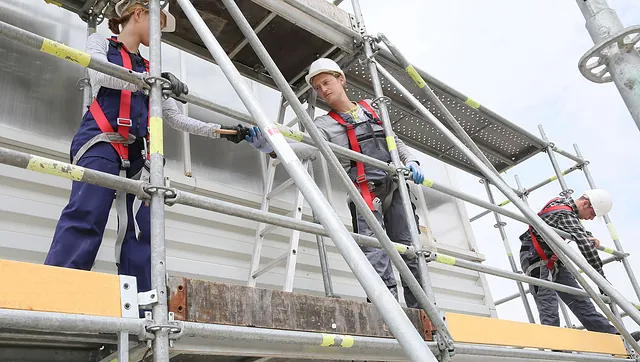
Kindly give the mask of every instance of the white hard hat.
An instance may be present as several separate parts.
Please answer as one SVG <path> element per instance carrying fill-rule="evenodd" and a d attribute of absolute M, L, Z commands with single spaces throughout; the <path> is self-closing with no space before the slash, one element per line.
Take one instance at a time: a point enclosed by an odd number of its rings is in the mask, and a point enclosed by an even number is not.
<path fill-rule="evenodd" d="M 341 74 L 344 78 L 344 73 L 336 62 L 331 59 L 327 58 L 319 58 L 313 62 L 310 66 L 308 75 L 305 78 L 306 82 L 312 87 L 311 81 L 313 77 L 319 74 L 324 73 L 336 73 Z"/>
<path fill-rule="evenodd" d="M 584 191 L 584 195 L 588 198 L 595 212 L 596 216 L 601 216 L 608 213 L 612 208 L 612 201 L 610 195 L 607 191 L 600 189 L 593 189 Z"/>
<path fill-rule="evenodd" d="M 125 10 L 131 6 L 138 4 L 142 5 L 148 8 L 149 0 L 120 0 L 115 6 L 115 11 L 118 16 L 122 16 Z M 165 28 L 162 28 L 162 32 L 174 32 L 176 28 L 176 22 L 175 18 L 169 11 L 169 6 L 168 1 L 166 5 L 161 12 L 166 16 Z"/>

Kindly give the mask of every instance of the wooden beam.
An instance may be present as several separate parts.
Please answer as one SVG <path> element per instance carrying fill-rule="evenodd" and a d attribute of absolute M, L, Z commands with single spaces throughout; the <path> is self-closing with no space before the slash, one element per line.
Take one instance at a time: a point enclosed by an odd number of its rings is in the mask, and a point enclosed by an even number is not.
<path fill-rule="evenodd" d="M 372 304 L 358 301 L 321 297 L 297 293 L 291 293 L 259 288 L 174 277 L 169 278 L 169 311 L 174 312 L 177 319 L 195 322 L 314 332 L 393 338 L 381 315 Z M 405 312 L 415 327 L 421 334 L 432 338 L 432 328 L 429 322 L 425 329 L 419 310 L 404 308 Z"/>
<path fill-rule="evenodd" d="M 120 279 L 118 275 L 100 273 L 7 260 L 0 260 L 0 308 L 80 314 L 100 316 L 122 317 L 120 285 Z"/>
<path fill-rule="evenodd" d="M 620 336 L 616 335 L 534 324 L 454 313 L 445 313 L 446 319 L 450 333 L 456 343 L 465 343 L 533 348 L 542 348 L 556 350 L 597 353 L 616 355 L 628 355 Z"/>

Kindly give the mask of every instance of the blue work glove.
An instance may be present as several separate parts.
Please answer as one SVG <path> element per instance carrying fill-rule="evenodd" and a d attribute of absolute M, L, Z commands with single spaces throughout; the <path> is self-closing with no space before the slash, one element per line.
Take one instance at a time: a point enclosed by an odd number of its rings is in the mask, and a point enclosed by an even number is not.
<path fill-rule="evenodd" d="M 245 136 L 245 139 L 252 147 L 261 152 L 269 154 L 274 151 L 272 147 L 267 140 L 263 135 L 259 127 L 255 126 L 248 129 L 248 135 Z"/>
<path fill-rule="evenodd" d="M 412 173 L 412 178 L 415 184 L 421 184 L 424 180 L 424 175 L 420 167 L 417 162 L 413 161 L 411 161 L 406 164 L 406 166 Z"/>

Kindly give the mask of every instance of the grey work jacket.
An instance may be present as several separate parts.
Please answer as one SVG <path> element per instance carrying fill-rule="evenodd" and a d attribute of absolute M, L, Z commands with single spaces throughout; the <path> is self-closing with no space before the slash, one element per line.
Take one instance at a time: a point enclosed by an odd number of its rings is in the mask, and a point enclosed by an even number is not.
<path fill-rule="evenodd" d="M 355 121 L 352 114 L 336 112 L 348 123 L 354 123 L 362 154 L 375 158 L 384 162 L 390 162 L 391 158 L 387 147 L 385 135 L 382 125 L 378 125 L 371 114 L 358 104 Z M 314 123 L 326 140 L 345 148 L 350 149 L 349 141 L 346 127 L 340 124 L 327 114 L 315 118 Z M 311 157 L 318 151 L 315 147 L 300 143 L 291 143 L 290 145 L 298 157 L 302 159 Z M 408 146 L 395 135 L 396 146 L 401 160 L 404 164 L 415 159 Z M 383 181 L 387 176 L 386 172 L 365 164 L 365 172 L 368 180 L 375 183 Z M 354 181 L 357 175 L 355 163 L 348 159 L 337 155 L 343 167 Z M 365 100 L 369 105 L 371 100 Z"/>

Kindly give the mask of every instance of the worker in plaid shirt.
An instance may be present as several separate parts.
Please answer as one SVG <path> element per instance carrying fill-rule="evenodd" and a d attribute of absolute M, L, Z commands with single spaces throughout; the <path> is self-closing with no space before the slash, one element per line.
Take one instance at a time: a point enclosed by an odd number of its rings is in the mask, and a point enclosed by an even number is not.
<path fill-rule="evenodd" d="M 557 198 L 550 201 L 538 215 L 550 226 L 569 233 L 588 263 L 604 277 L 603 264 L 596 249 L 601 242 L 582 226 L 580 220 L 591 220 L 610 211 L 612 204 L 610 196 L 605 190 L 587 190 L 582 196 L 574 201 L 572 198 Z M 530 285 L 530 291 L 534 298 L 539 312 L 540 321 L 542 325 L 560 326 L 560 320 L 558 310 L 558 296 L 566 304 L 587 330 L 599 332 L 617 334 L 616 330 L 603 315 L 598 312 L 588 297 L 569 294 L 538 286 Z M 557 258 L 538 232 L 531 227 L 519 237 L 523 244 L 520 251 L 520 257 L 522 269 L 527 275 L 552 281 L 575 288 L 581 288 L 569 270 Z"/>

